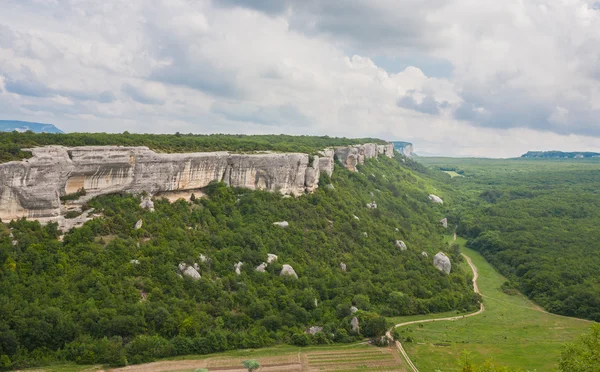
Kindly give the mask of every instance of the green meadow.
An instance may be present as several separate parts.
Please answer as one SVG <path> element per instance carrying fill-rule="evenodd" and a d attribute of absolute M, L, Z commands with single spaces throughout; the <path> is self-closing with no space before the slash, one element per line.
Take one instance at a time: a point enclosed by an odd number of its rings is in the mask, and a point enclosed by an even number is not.
<path fill-rule="evenodd" d="M 461 353 L 465 350 L 472 354 L 473 361 L 478 364 L 490 359 L 502 365 L 521 368 L 525 370 L 550 371 L 555 368 L 563 343 L 571 341 L 590 328 L 590 322 L 546 313 L 530 301 L 520 294 L 507 294 L 500 287 L 506 280 L 480 254 L 464 246 L 465 240 L 458 237 L 456 242 L 461 245 L 461 250 L 471 258 L 479 272 L 478 284 L 483 297 L 485 312 L 480 315 L 455 321 L 426 323 L 407 326 L 402 328 L 403 336 L 413 341 L 402 343 L 410 357 L 421 372 L 438 371 L 447 372 L 459 370 L 457 363 Z M 417 319 L 413 317 L 393 318 L 397 323 Z M 430 317 L 452 316 L 451 312 Z"/>

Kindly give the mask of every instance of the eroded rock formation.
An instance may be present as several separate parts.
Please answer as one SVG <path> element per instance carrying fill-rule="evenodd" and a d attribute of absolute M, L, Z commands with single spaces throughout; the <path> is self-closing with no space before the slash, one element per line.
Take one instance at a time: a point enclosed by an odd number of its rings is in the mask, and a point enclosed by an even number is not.
<path fill-rule="evenodd" d="M 356 171 L 356 164 L 364 164 L 364 160 L 382 155 L 393 157 L 393 145 L 364 144 L 323 150 L 320 154 L 309 159 L 309 154 L 298 153 L 235 154 L 224 152 L 189 153 L 185 154 L 159 154 L 145 147 L 97 146 L 69 147 L 51 146 L 28 149 L 33 155 L 30 159 L 0 164 L 0 218 L 6 221 L 23 217 L 38 219 L 47 219 L 64 215 L 67 207 L 61 202 L 61 197 L 74 199 L 70 202 L 79 206 L 94 197 L 107 194 L 124 192 L 136 194 L 146 192 L 149 196 L 182 191 L 198 192 L 212 181 L 221 181 L 233 187 L 243 187 L 256 190 L 278 191 L 285 195 L 300 195 L 307 192 L 313 192 L 318 186 L 320 172 L 332 175 L 335 155 L 350 171 Z M 142 200 L 141 207 L 152 210 L 153 204 L 148 196 Z"/>
<path fill-rule="evenodd" d="M 433 263 L 435 267 L 446 274 L 449 274 L 451 271 L 451 262 L 449 258 L 443 252 L 439 252 L 434 256 Z"/>

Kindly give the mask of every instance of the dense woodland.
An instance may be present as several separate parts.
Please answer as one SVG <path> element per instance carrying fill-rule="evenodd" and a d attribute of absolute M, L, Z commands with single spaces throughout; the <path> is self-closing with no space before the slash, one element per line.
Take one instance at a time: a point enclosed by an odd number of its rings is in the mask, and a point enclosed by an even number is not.
<path fill-rule="evenodd" d="M 411 169 L 426 171 L 422 166 L 409 160 L 405 163 L 399 158 L 370 159 L 355 174 L 338 165 L 332 178 L 322 175 L 317 193 L 287 199 L 276 193 L 229 188 L 219 183 L 210 184 L 194 202 L 155 200 L 155 212 L 140 209 L 140 195 L 111 195 L 93 199 L 88 206 L 104 216 L 66 233 L 60 242 L 56 224 L 42 225 L 24 219 L 0 226 L 0 362 L 3 368 L 19 368 L 64 361 L 121 365 L 144 362 L 167 356 L 208 353 L 238 348 L 253 348 L 282 343 L 302 345 L 342 342 L 382 335 L 388 327 L 384 316 L 477 309 L 479 297 L 472 292 L 471 273 L 460 269 L 460 254 L 443 242 L 442 235 L 447 233 L 439 223 L 447 207 L 429 202 L 428 194 L 435 191 L 431 183 Z M 451 275 L 445 275 L 433 266 L 432 259 L 437 251 L 445 251 L 454 263 Z M 179 275 L 179 263 L 199 264 L 200 281 Z M 175 149 L 181 141 L 217 140 L 231 137 L 171 137 Z M 262 273 L 253 269 L 266 260 L 269 252 L 280 257 Z M 299 279 L 279 276 L 283 264 L 291 264 Z M 311 336 L 305 332 L 311 326 L 322 326 L 324 331 Z M 324 139 L 305 145 L 317 149 L 329 145 Z M 72 146 L 94 136 L 73 135 Z M 12 138 L 47 138 L 37 135 L 12 133 Z M 353 315 L 359 318 L 360 333 L 351 330 Z M 409 250 L 401 252 L 394 241 L 405 240 Z M 272 225 L 278 221 L 289 221 L 287 229 Z M 234 263 L 243 262 L 240 275 L 235 274 Z M 117 143 L 117 137 L 106 136 L 103 143 Z M 269 136 L 272 146 L 285 146 L 285 139 L 278 144 Z M 377 202 L 378 209 L 368 209 L 367 202 Z M 139 230 L 133 228 L 139 218 L 144 222 Z M 348 266 L 345 272 L 339 267 L 342 261 Z M 121 144 L 131 144 L 124 135 Z M 352 305 L 360 310 L 351 315 Z M 200 254 L 210 259 L 202 263 Z M 298 148 L 304 147 L 301 136 Z"/>
<path fill-rule="evenodd" d="M 550 312 L 600 321 L 600 245 L 597 231 L 600 224 L 600 159 L 548 160 L 514 160 L 424 158 L 419 160 L 435 169 L 450 170 L 462 173 L 463 177 L 451 178 L 440 172 L 434 176 L 444 181 L 446 197 L 453 201 L 454 206 L 449 214 L 449 220 L 456 227 L 459 234 L 469 238 L 468 246 L 479 251 L 510 280 L 504 285 L 507 291 L 518 289 Z"/>
<path fill-rule="evenodd" d="M 34 133 L 30 131 L 22 133 L 17 131 L 0 133 L 0 162 L 19 160 L 30 157 L 32 153 L 21 150 L 25 148 L 49 145 L 76 146 L 99 146 L 110 145 L 133 146 L 146 146 L 155 151 L 171 153 L 219 151 L 246 152 L 264 151 L 316 153 L 330 146 L 341 146 L 364 143 L 385 143 L 381 140 L 369 138 L 357 139 L 309 136 L 269 135 L 237 135 L 215 134 L 207 135 L 185 134 L 166 135 L 160 134 L 131 134 L 127 132 L 120 134 L 94 133 L 71 133 L 67 134 L 51 133 Z"/>

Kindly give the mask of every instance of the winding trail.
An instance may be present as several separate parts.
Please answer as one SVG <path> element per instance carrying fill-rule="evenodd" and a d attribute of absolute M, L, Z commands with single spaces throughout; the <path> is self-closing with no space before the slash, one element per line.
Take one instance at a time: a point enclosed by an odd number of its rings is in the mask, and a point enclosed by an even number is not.
<path fill-rule="evenodd" d="M 459 316 L 440 318 L 436 318 L 419 320 L 406 322 L 397 324 L 390 329 L 386 334 L 389 339 L 392 339 L 391 333 L 392 329 L 409 325 L 413 324 L 433 322 L 442 321 L 453 321 L 470 317 L 478 315 L 485 311 L 485 307 L 483 303 L 480 303 L 480 308 L 478 311 L 468 314 Z M 478 272 L 476 267 L 473 263 L 470 257 L 462 253 L 462 255 L 466 260 L 473 272 L 473 284 L 474 292 L 480 294 L 479 289 L 477 283 L 478 276 Z M 403 357 L 407 364 L 413 372 L 418 372 L 418 370 L 409 357 L 402 345 L 399 341 L 395 341 L 396 346 Z"/>

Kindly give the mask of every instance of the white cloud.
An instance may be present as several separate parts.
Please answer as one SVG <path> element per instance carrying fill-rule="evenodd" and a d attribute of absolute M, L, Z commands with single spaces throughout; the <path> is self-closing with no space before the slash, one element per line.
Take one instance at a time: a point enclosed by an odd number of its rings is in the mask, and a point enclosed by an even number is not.
<path fill-rule="evenodd" d="M 195 132 L 325 134 L 351 137 L 366 136 L 413 141 L 422 152 L 461 155 L 515 156 L 530 149 L 593 148 L 600 131 L 596 119 L 600 111 L 600 17 L 591 0 L 528 1 L 462 0 L 353 0 L 345 2 L 290 0 L 224 1 L 146 0 L 90 0 L 64 1 L 6 0 L 0 13 L 0 108 L 7 118 L 52 122 L 69 131 Z M 419 65 L 386 70 L 375 63 L 383 57 L 391 64 L 409 60 L 420 61 L 429 70 L 443 62 L 452 66 L 454 71 L 427 76 Z"/>

